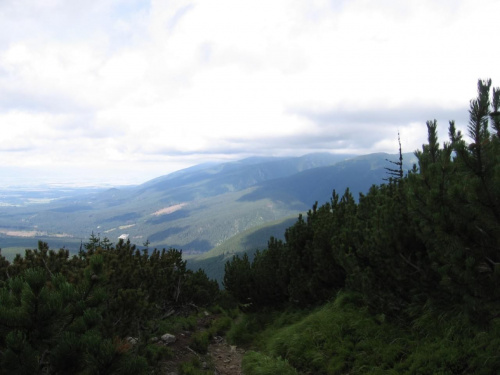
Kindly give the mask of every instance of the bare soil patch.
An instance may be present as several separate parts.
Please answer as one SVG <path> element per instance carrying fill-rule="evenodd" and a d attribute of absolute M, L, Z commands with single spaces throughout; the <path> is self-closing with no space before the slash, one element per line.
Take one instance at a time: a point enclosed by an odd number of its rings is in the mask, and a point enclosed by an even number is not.
<path fill-rule="evenodd" d="M 224 338 L 216 336 L 212 341 L 212 344 L 209 346 L 208 353 L 213 364 L 215 374 L 224 375 L 241 375 L 242 373 L 241 366 L 244 350 L 228 344 Z"/>
<path fill-rule="evenodd" d="M 161 374 L 172 375 L 178 375 L 181 364 L 198 360 L 202 369 L 213 371 L 213 375 L 242 375 L 241 364 L 244 350 L 228 344 L 225 338 L 218 336 L 212 338 L 208 348 L 207 354 L 202 355 L 196 352 L 189 346 L 191 342 L 191 336 L 196 332 L 184 331 L 176 335 L 177 341 L 168 345 L 173 353 L 173 358 L 163 362 L 161 366 Z M 197 331 L 204 331 L 208 329 L 212 321 L 216 319 L 217 315 L 209 315 L 198 319 L 197 326 Z"/>

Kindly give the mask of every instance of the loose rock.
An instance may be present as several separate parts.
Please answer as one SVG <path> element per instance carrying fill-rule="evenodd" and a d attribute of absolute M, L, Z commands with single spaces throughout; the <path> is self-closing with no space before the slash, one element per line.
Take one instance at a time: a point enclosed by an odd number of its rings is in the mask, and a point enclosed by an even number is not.
<path fill-rule="evenodd" d="M 129 343 L 133 346 L 135 346 L 138 342 L 138 338 L 131 337 L 127 337 L 126 340 Z"/>
<path fill-rule="evenodd" d="M 176 341 L 176 337 L 174 335 L 167 333 L 161 336 L 161 340 L 166 344 L 174 343 Z"/>

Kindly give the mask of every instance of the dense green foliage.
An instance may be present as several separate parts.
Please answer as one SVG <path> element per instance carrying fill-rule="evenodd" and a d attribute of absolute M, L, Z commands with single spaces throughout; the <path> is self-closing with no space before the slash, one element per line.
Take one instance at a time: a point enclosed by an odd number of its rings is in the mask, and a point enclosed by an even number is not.
<path fill-rule="evenodd" d="M 248 375 L 285 373 L 322 374 L 495 374 L 500 365 L 498 350 L 500 327 L 497 320 L 486 329 L 471 324 L 465 315 L 442 314 L 428 308 L 409 324 L 392 321 L 383 314 L 375 314 L 367 307 L 362 295 L 351 292 L 340 292 L 334 301 L 309 311 L 254 312 L 243 317 L 229 331 L 228 336 L 234 343 L 250 345 L 255 351 L 248 352 L 243 361 L 244 372 Z"/>
<path fill-rule="evenodd" d="M 448 333 L 437 329 L 432 332 L 439 345 L 428 343 L 435 351 L 427 350 L 428 361 L 434 361 L 438 349 L 450 358 L 436 360 L 427 372 L 459 373 L 479 371 L 478 358 L 484 358 L 485 373 L 500 366 L 496 349 L 484 347 L 485 332 L 497 330 L 500 306 L 500 89 L 491 89 L 491 81 L 478 81 L 478 97 L 470 102 L 468 133 L 470 143 L 466 142 L 452 120 L 449 125 L 449 142 L 438 143 L 436 120 L 427 122 L 428 142 L 415 154 L 419 161 L 405 177 L 394 173 L 387 184 L 372 187 L 367 194 L 361 194 L 357 203 L 348 188 L 341 197 L 334 191 L 330 202 L 321 206 L 316 205 L 285 232 L 284 242 L 271 237 L 267 249 L 257 254 L 251 263 L 248 258 L 235 256 L 225 267 L 224 287 L 250 311 L 258 311 L 263 308 L 279 308 L 290 304 L 301 307 L 321 305 L 333 299 L 340 290 L 358 293 L 371 316 L 380 316 L 401 327 L 435 324 L 432 319 L 447 320 Z M 330 319 L 326 324 L 338 324 L 351 330 L 344 338 L 353 342 L 308 355 L 310 346 L 319 348 L 325 341 L 318 336 L 316 341 L 303 346 L 293 345 L 294 336 L 283 333 L 283 344 L 275 343 L 269 353 L 274 356 L 282 356 L 299 369 L 322 373 L 370 372 L 360 369 L 375 365 L 374 359 L 355 370 L 350 364 L 359 344 L 352 322 L 369 318 L 355 317 L 343 324 Z M 404 347 L 390 349 L 401 361 L 422 356 L 423 348 Z M 418 364 L 406 362 L 409 367 L 397 369 L 401 372 L 417 373 Z M 344 334 L 333 327 L 324 327 L 343 341 Z M 361 327 L 360 331 L 382 338 L 379 331 Z M 382 359 L 380 370 L 395 360 Z M 333 357 L 336 364 L 319 363 Z M 389 342 L 373 344 L 385 348 Z M 418 342 L 414 335 L 408 342 Z M 293 349 L 299 351 L 295 359 Z M 486 335 L 496 342 L 495 336 Z"/>
<path fill-rule="evenodd" d="M 114 246 L 107 240 L 92 235 L 89 242 L 84 245 L 77 256 L 70 257 L 67 250 L 52 251 L 41 241 L 37 250 L 26 250 L 25 257 L 17 256 L 11 265 L 0 257 L 0 373 L 39 374 L 83 373 L 88 374 L 130 374 L 147 373 L 150 367 L 162 354 L 146 343 L 153 334 L 164 334 L 158 329 L 165 325 L 163 318 L 182 305 L 193 304 L 204 306 L 213 303 L 219 292 L 217 282 L 209 280 L 201 270 L 196 272 L 187 270 L 180 251 L 174 250 L 138 250 L 128 242 L 120 241 Z M 129 337 L 137 338 L 138 344 L 131 344 Z"/>
<path fill-rule="evenodd" d="M 297 371 L 285 361 L 280 358 L 276 358 L 270 357 L 261 353 L 251 351 L 245 356 L 243 361 L 242 366 L 244 373 L 251 373 L 257 375 L 272 375 L 276 374 L 285 375 L 296 375 Z"/>

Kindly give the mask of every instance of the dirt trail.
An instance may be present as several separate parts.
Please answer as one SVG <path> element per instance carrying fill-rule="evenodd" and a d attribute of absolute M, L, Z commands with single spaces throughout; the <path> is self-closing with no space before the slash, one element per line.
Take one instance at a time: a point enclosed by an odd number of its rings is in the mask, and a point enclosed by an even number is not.
<path fill-rule="evenodd" d="M 214 338 L 208 349 L 208 354 L 211 358 L 214 368 L 214 373 L 220 375 L 242 375 L 241 364 L 244 350 L 235 346 L 228 345 L 225 339 L 221 337 L 214 337 Z"/>
<path fill-rule="evenodd" d="M 171 375 L 175 375 L 179 374 L 179 367 L 182 363 L 191 362 L 197 358 L 203 370 L 213 370 L 213 375 L 242 375 L 241 364 L 244 350 L 235 346 L 229 345 L 223 337 L 217 336 L 212 338 L 208 348 L 207 354 L 203 355 L 197 353 L 189 347 L 191 340 L 191 336 L 193 332 L 184 331 L 176 335 L 177 341 L 167 346 L 173 351 L 173 358 L 162 363 L 162 374 Z M 198 320 L 197 330 L 207 330 L 211 323 L 216 317 L 211 315 Z"/>

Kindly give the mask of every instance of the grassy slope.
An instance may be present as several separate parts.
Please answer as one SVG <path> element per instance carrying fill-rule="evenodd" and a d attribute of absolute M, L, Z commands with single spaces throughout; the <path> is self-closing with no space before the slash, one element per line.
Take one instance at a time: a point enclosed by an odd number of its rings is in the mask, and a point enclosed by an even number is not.
<path fill-rule="evenodd" d="M 274 374 L 275 368 L 284 368 L 283 373 L 328 374 L 485 374 L 495 373 L 500 367 L 498 352 L 500 324 L 493 324 L 493 329 L 487 332 L 478 327 L 471 326 L 463 316 L 453 314 L 436 316 L 432 311 L 426 311 L 410 325 L 400 325 L 394 322 L 388 322 L 383 315 L 372 315 L 357 296 L 351 294 L 341 293 L 335 300 L 311 312 L 298 312 L 264 313 L 244 316 L 239 323 L 233 326 L 228 335 L 232 342 L 250 345 L 255 350 L 244 357 L 243 368 L 246 375 Z"/>

